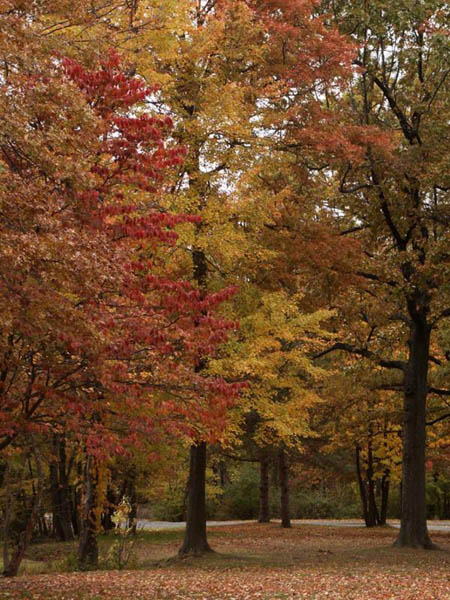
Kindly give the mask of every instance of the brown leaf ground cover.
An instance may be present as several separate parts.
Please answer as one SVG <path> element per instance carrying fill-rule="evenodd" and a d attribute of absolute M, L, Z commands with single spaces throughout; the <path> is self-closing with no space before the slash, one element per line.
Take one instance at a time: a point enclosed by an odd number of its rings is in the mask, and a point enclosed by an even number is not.
<path fill-rule="evenodd" d="M 338 528 L 300 525 L 284 531 L 277 524 L 261 525 L 253 524 L 210 529 L 210 540 L 217 553 L 198 559 L 173 560 L 183 533 L 178 531 L 140 533 L 134 550 L 134 568 L 125 571 L 103 570 L 88 573 L 54 572 L 69 568 L 75 547 L 69 544 L 38 544 L 30 549 L 25 571 L 42 569 L 48 573 L 31 574 L 26 572 L 14 580 L 0 580 L 0 600 L 269 600 L 281 599 L 332 600 L 450 600 L 450 537 L 443 533 L 435 533 L 432 538 L 441 547 L 438 551 L 400 550 L 392 547 L 396 532 L 389 528 L 370 530 L 359 528 Z M 102 555 L 106 556 L 112 539 L 104 537 L 101 542 Z"/>

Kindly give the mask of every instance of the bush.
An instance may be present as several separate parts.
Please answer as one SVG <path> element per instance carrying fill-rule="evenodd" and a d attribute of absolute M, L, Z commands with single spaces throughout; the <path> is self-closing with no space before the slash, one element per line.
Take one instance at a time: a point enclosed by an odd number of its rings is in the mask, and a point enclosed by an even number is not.
<path fill-rule="evenodd" d="M 223 493 L 212 501 L 208 501 L 208 505 L 207 510 L 209 518 L 220 520 L 238 519 L 243 520 L 256 519 L 259 511 L 259 477 L 257 469 L 252 465 L 245 464 L 236 474 L 235 479 L 225 486 Z"/>
<path fill-rule="evenodd" d="M 329 518 L 333 519 L 350 518 L 361 518 L 361 510 L 359 500 L 348 486 L 340 490 L 310 490 L 297 493 L 293 490 L 291 496 L 291 516 L 295 519 L 320 519 Z"/>
<path fill-rule="evenodd" d="M 163 521 L 172 521 L 176 522 L 183 521 L 185 516 L 185 485 L 177 485 L 169 486 L 164 494 L 156 501 L 152 502 L 151 507 L 152 518 Z"/>

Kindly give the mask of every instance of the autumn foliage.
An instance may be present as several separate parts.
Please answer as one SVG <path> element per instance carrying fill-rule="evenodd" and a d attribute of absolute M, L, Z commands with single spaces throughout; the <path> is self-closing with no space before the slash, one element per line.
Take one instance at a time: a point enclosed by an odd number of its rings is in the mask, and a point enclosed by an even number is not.
<path fill-rule="evenodd" d="M 32 75 L 8 82 L 20 95 L 30 131 L 24 139 L 10 135 L 3 149 L 3 296 L 2 301 L 8 318 L 3 337 L 3 365 L 2 442 L 4 447 L 23 432 L 66 429 L 87 437 L 88 448 L 120 448 L 126 440 L 136 440 L 137 432 L 151 434 L 163 420 L 165 431 L 190 435 L 195 431 L 220 433 L 227 407 L 238 391 L 239 386 L 195 375 L 195 364 L 224 340 L 234 323 L 214 317 L 215 307 L 235 292 L 231 288 L 206 296 L 185 281 L 164 277 L 164 265 L 168 250 L 176 238 L 174 228 L 178 223 L 198 222 L 198 218 L 161 212 L 155 196 L 167 169 L 182 162 L 186 149 L 166 143 L 171 126 L 170 117 L 153 117 L 138 108 L 155 91 L 136 77 L 128 77 L 120 67 L 120 58 L 113 50 L 98 70 L 87 70 L 71 58 L 55 59 L 53 77 Z M 37 148 L 48 148 L 55 136 L 59 146 L 48 157 Z M 120 439 L 110 429 L 127 432 Z"/>

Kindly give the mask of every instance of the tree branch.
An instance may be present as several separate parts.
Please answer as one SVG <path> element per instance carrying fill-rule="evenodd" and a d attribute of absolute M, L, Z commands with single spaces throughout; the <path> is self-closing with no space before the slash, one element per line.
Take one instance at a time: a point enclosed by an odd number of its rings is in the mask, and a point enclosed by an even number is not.
<path fill-rule="evenodd" d="M 366 348 L 358 348 L 345 343 L 340 343 L 340 342 L 333 345 L 333 346 L 322 352 L 313 356 L 313 361 L 332 352 L 341 350 L 353 354 L 372 360 L 382 367 L 392 369 L 397 369 L 405 372 L 407 365 L 407 363 L 403 361 L 387 360 L 377 357 L 376 354 Z"/>
<path fill-rule="evenodd" d="M 339 235 L 342 236 L 357 232 L 370 228 L 369 227 L 368 225 L 362 225 L 360 226 L 356 226 L 343 231 L 339 232 Z"/>
<path fill-rule="evenodd" d="M 427 426 L 431 426 L 437 423 L 450 417 L 450 413 L 448 413 L 431 421 L 427 421 L 426 424 Z"/>
<path fill-rule="evenodd" d="M 432 387 L 428 387 L 428 392 L 434 394 L 442 396 L 450 396 L 450 390 L 441 389 Z"/>
<path fill-rule="evenodd" d="M 444 310 L 433 320 L 433 325 L 437 323 L 439 320 L 450 317 L 450 308 L 448 308 Z"/>
<path fill-rule="evenodd" d="M 391 280 L 385 281 L 381 279 L 376 275 L 374 274 L 361 271 L 357 271 L 356 274 L 357 275 L 366 279 L 367 279 L 391 286 L 392 287 L 397 287 L 397 283 L 395 281 Z"/>

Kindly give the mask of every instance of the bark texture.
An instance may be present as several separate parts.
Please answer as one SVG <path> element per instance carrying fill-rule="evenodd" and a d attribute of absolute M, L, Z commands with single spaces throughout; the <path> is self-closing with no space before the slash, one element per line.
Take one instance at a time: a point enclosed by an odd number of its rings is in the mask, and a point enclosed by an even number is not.
<path fill-rule="evenodd" d="M 397 547 L 406 547 L 430 549 L 434 548 L 427 529 L 426 514 L 425 450 L 426 440 L 426 404 L 428 388 L 428 372 L 429 350 L 431 328 L 427 321 L 427 308 L 417 309 L 418 301 L 410 301 L 409 308 L 411 323 L 408 364 L 405 374 L 404 399 L 403 447 L 402 482 L 402 504 L 400 532 L 395 543 Z"/>
<path fill-rule="evenodd" d="M 212 552 L 207 540 L 206 527 L 206 509 L 205 478 L 206 466 L 207 446 L 205 442 L 201 442 L 196 445 L 192 445 L 190 451 L 190 465 L 187 500 L 187 504 L 186 527 L 184 541 L 179 551 L 180 556 L 190 555 L 199 556 L 207 552 Z"/>

